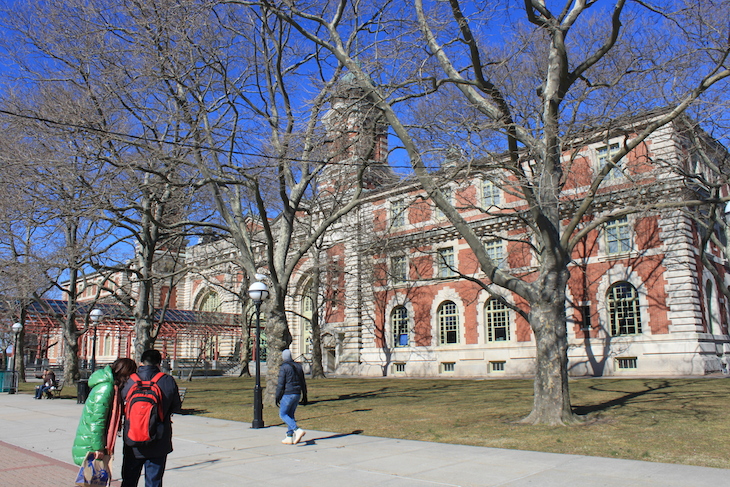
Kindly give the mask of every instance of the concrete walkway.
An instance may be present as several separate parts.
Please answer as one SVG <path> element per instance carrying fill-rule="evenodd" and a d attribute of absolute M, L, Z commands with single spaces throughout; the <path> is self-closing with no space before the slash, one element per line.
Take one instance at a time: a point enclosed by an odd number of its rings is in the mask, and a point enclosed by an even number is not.
<path fill-rule="evenodd" d="M 571 455 L 566 455 L 389 439 L 354 434 L 348 435 L 309 430 L 301 444 L 293 446 L 279 443 L 286 433 L 280 426 L 253 430 L 249 424 L 191 416 L 174 416 L 174 451 L 168 458 L 165 485 L 176 487 L 255 486 L 339 487 L 381 486 L 385 487 L 490 486 L 619 486 L 696 487 L 729 485 L 730 470 Z M 72 400 L 36 400 L 27 394 L 11 395 L 2 393 L 0 397 L 0 486 L 67 486 L 72 484 L 75 467 L 71 466 L 70 449 L 82 407 Z M 114 459 L 115 480 L 119 478 L 121 456 Z"/>

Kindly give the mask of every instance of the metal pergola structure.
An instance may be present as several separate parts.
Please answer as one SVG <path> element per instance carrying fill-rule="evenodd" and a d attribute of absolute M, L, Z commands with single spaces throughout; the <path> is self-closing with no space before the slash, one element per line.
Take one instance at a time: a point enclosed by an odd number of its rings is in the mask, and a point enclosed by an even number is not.
<path fill-rule="evenodd" d="M 231 340 L 234 344 L 242 340 L 244 318 L 238 314 L 172 309 L 155 311 L 154 321 L 159 328 L 155 346 L 169 359 L 174 360 L 197 358 L 189 353 L 204 340 L 207 348 L 206 359 L 215 360 L 223 358 L 218 347 L 222 340 Z M 66 319 L 67 302 L 63 300 L 44 299 L 33 303 L 28 307 L 24 328 L 26 338 L 24 342 L 32 347 L 34 342 L 35 350 L 26 350 L 26 357 L 37 359 L 44 359 L 52 339 L 56 339 L 60 347 L 64 346 L 61 337 L 61 323 Z M 103 319 L 98 323 L 96 331 L 104 336 L 115 336 L 115 357 L 129 357 L 135 333 L 135 321 L 128 308 L 118 304 L 98 303 L 80 303 L 77 308 L 75 321 L 77 330 L 84 330 L 90 311 L 95 308 L 103 311 Z M 94 328 L 91 324 L 79 338 L 79 359 L 87 360 L 90 353 L 86 344 L 88 335 Z"/>

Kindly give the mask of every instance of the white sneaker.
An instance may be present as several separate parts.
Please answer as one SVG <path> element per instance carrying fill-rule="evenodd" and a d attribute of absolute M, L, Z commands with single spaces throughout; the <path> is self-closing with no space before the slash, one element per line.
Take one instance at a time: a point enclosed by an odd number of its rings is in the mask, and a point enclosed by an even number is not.
<path fill-rule="evenodd" d="M 289 436 L 287 436 L 282 440 L 282 444 L 287 444 L 289 445 L 294 444 L 293 437 Z"/>
<path fill-rule="evenodd" d="M 306 433 L 303 429 L 299 428 L 298 429 L 294 431 L 293 443 L 291 444 L 295 444 L 299 443 L 302 438 L 305 434 Z"/>

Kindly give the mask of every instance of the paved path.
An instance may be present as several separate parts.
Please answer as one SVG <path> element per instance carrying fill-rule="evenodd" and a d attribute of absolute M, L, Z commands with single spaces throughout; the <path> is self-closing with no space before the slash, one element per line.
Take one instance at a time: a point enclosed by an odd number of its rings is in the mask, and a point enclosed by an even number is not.
<path fill-rule="evenodd" d="M 169 456 L 165 482 L 168 487 L 270 486 L 325 487 L 377 487 L 496 486 L 568 486 L 591 487 L 599 486 L 714 487 L 730 484 L 730 470 L 571 455 L 565 455 L 379 438 L 355 434 L 347 435 L 308 430 L 302 443 L 294 446 L 280 444 L 285 432 L 280 426 L 253 430 L 249 424 L 192 416 L 174 416 L 174 452 Z M 0 398 L 0 486 L 70 486 L 77 468 L 71 465 L 70 447 L 82 408 L 72 400 L 34 400 L 29 394 L 11 395 L 1 393 Z M 119 478 L 121 457 L 114 461 L 115 479 Z"/>

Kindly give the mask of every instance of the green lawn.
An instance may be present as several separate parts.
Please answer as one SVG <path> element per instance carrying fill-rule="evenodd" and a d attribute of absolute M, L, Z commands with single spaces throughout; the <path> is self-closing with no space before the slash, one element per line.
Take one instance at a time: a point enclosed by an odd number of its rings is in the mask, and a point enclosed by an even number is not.
<path fill-rule="evenodd" d="M 530 426 L 516 423 L 530 412 L 532 401 L 532 380 L 470 380 L 384 379 L 326 379 L 309 381 L 310 404 L 297 410 L 297 418 L 303 428 L 342 433 L 360 432 L 367 435 L 515 449 L 577 454 L 730 468 L 730 450 L 727 446 L 730 430 L 727 406 L 730 402 L 730 380 L 722 378 L 674 379 L 580 379 L 571 381 L 572 403 L 577 413 L 587 415 L 584 424 L 567 427 Z M 185 413 L 248 422 L 252 420 L 252 394 L 254 382 L 252 378 L 214 378 L 178 383 L 188 389 L 184 405 Z M 266 425 L 282 425 L 275 407 L 265 406 L 264 419 Z"/>

